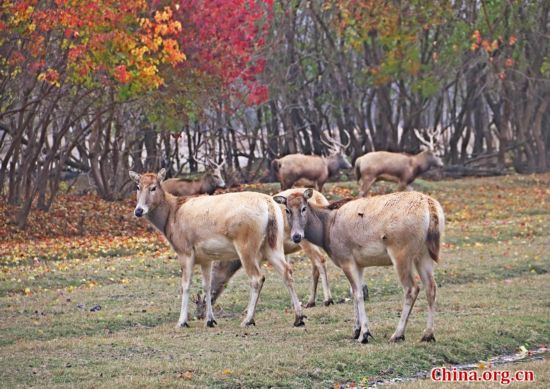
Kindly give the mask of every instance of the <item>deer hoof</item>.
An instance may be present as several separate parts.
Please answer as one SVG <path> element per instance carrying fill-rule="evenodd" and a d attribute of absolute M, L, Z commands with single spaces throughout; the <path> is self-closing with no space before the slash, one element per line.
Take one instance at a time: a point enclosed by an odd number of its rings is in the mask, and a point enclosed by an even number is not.
<path fill-rule="evenodd" d="M 421 340 L 423 342 L 435 342 L 436 340 L 433 334 L 427 334 L 429 335 L 424 335 Z"/>
<path fill-rule="evenodd" d="M 253 319 L 248 320 L 250 321 L 243 321 L 241 325 L 242 327 L 246 327 L 255 326 L 256 324 L 255 325 L 255 320 Z"/>
<path fill-rule="evenodd" d="M 316 305 L 315 301 L 309 301 L 305 306 L 305 308 L 309 308 L 317 306 Z"/>
<path fill-rule="evenodd" d="M 402 335 L 397 337 L 392 336 L 389 341 L 391 343 L 396 343 L 403 342 L 405 341 L 405 337 L 406 336 Z"/>
<path fill-rule="evenodd" d="M 182 328 L 190 328 L 190 327 L 187 322 L 181 322 L 183 323 L 178 323 L 175 328 L 177 329 Z"/>
<path fill-rule="evenodd" d="M 305 326 L 304 318 L 308 318 L 307 317 L 303 315 L 301 316 L 297 316 L 294 323 L 294 327 L 298 327 Z"/>
<path fill-rule="evenodd" d="M 357 338 L 358 340 L 361 332 L 361 328 L 360 330 L 359 328 L 354 330 L 353 339 L 357 340 Z"/>
<path fill-rule="evenodd" d="M 206 322 L 206 326 L 212 328 L 216 326 L 214 325 L 218 325 L 217 324 L 216 320 L 212 319 Z"/>
<path fill-rule="evenodd" d="M 334 302 L 332 298 L 329 299 L 325 301 L 324 300 L 324 305 L 327 306 L 334 305 Z"/>
<path fill-rule="evenodd" d="M 360 340 L 361 343 L 363 344 L 367 344 L 368 342 L 368 338 L 371 337 L 374 341 L 374 338 L 370 332 L 368 331 L 364 333 Z"/>

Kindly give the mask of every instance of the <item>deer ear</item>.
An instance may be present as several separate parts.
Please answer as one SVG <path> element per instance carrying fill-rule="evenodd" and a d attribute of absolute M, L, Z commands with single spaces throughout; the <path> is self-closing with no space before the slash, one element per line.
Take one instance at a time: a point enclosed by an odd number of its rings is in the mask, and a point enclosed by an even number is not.
<path fill-rule="evenodd" d="M 309 188 L 304 191 L 303 195 L 306 200 L 309 200 L 313 195 L 313 189 L 311 188 Z"/>
<path fill-rule="evenodd" d="M 157 176 L 158 180 L 162 182 L 162 180 L 163 182 L 166 176 L 166 170 L 167 169 L 163 168 L 157 173 Z"/>
<path fill-rule="evenodd" d="M 135 182 L 138 183 L 140 182 L 140 178 L 141 176 L 137 173 L 133 171 L 130 170 L 129 173 L 130 178 Z"/>
<path fill-rule="evenodd" d="M 275 195 L 277 196 L 273 196 L 273 200 L 278 203 L 281 204 L 285 205 L 287 204 L 287 200 L 286 197 L 279 195 Z"/>

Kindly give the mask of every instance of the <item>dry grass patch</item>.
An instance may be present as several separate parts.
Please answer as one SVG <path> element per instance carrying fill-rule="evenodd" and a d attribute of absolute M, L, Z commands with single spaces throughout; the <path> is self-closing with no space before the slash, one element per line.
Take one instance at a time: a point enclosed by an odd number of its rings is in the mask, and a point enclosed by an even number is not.
<path fill-rule="evenodd" d="M 225 313 L 218 319 L 218 328 L 206 329 L 203 322 L 191 321 L 191 329 L 174 330 L 179 311 L 179 272 L 177 261 L 165 251 L 148 251 L 120 257 L 88 257 L 56 261 L 68 266 L 52 271 L 44 270 L 54 263 L 46 261 L 39 267 L 16 265 L 0 275 L 0 381 L 4 387 L 52 386 L 67 387 L 172 387 L 205 386 L 228 387 L 329 387 L 335 384 L 363 383 L 400 376 L 412 376 L 431 367 L 483 360 L 498 354 L 514 352 L 520 345 L 530 348 L 549 343 L 550 280 L 548 188 L 544 199 L 540 194 L 541 176 L 492 179 L 488 181 L 466 180 L 420 184 L 447 203 L 446 211 L 450 221 L 442 261 L 436 272 L 439 287 L 436 323 L 436 344 L 423 344 L 419 342 L 426 318 L 426 300 L 422 290 L 412 314 L 404 343 L 390 346 L 387 342 L 397 323 L 402 301 L 402 294 L 392 268 L 370 268 L 365 273 L 371 297 L 366 306 L 375 340 L 367 345 L 360 345 L 351 339 L 352 307 L 350 302 L 306 310 L 306 328 L 293 328 L 288 294 L 277 274 L 266 265 L 266 282 L 259 302 L 256 327 L 241 329 L 239 324 L 248 299 L 247 277 L 241 272 L 231 282 L 219 302 Z M 498 218 L 470 215 L 466 220 L 459 214 L 467 203 L 470 210 L 494 208 L 480 201 L 478 187 L 493 185 Z M 308 293 L 310 264 L 304 257 L 293 256 L 298 296 L 304 301 Z M 340 270 L 329 264 L 330 281 L 335 300 L 348 298 L 349 287 Z M 548 378 L 548 368 L 536 365 L 537 385 Z M 499 198 L 507 199 L 510 191 L 524 196 L 521 204 Z M 494 229 L 504 230 L 494 239 L 485 223 L 496 223 Z M 523 234 L 522 219 L 533 225 L 533 233 Z M 192 289 L 197 292 L 201 286 L 197 270 Z M 98 304 L 102 309 L 91 312 Z"/>

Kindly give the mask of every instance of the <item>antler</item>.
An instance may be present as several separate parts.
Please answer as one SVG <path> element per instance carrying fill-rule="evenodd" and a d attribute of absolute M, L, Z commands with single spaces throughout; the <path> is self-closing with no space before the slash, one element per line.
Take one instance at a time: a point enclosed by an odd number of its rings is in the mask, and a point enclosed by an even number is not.
<path fill-rule="evenodd" d="M 331 137 L 325 133 L 321 134 L 325 136 L 330 143 L 326 142 L 321 136 L 321 141 L 330 148 L 336 151 L 338 151 L 341 149 L 345 150 L 350 145 L 351 141 L 351 137 L 348 131 L 347 130 L 343 130 L 347 137 L 348 137 L 348 141 L 345 146 L 340 142 Z"/>
<path fill-rule="evenodd" d="M 217 169 L 221 169 L 225 163 L 226 161 L 224 160 L 219 164 L 212 160 L 208 157 L 207 156 L 206 160 L 210 165 L 211 166 Z"/>
<path fill-rule="evenodd" d="M 329 139 L 332 139 L 325 135 L 329 140 L 328 143 L 323 137 L 324 133 L 323 133 L 320 139 L 321 139 L 321 142 L 327 146 L 328 146 L 329 149 L 334 150 L 336 148 L 334 143 Z"/>
<path fill-rule="evenodd" d="M 430 129 L 432 128 L 424 130 L 428 138 L 428 140 L 424 139 L 419 130 L 415 129 L 414 128 L 414 133 L 418 140 L 423 144 L 427 146 L 429 150 L 434 151 L 435 151 L 435 147 L 439 142 L 439 138 L 441 134 L 441 129 Z"/>
<path fill-rule="evenodd" d="M 346 130 L 345 129 L 343 130 L 347 137 L 348 139 L 348 141 L 345 146 L 344 144 L 343 147 L 342 145 L 343 149 L 347 149 L 350 146 L 351 142 L 351 137 L 350 133 Z"/>

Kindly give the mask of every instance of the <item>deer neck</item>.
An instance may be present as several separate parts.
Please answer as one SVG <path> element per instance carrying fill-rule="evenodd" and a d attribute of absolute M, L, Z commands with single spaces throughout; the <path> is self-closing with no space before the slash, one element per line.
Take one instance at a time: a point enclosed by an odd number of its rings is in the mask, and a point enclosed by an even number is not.
<path fill-rule="evenodd" d="M 207 174 L 204 174 L 201 179 L 200 181 L 201 187 L 200 186 L 201 192 L 201 193 L 205 193 L 211 195 L 214 193 L 215 189 L 212 181 L 213 181 L 211 176 Z"/>
<path fill-rule="evenodd" d="M 427 160 L 426 152 L 422 152 L 414 156 L 415 162 L 415 171 L 416 175 L 419 175 L 425 172 L 430 168 L 429 164 Z"/>
<path fill-rule="evenodd" d="M 177 198 L 169 193 L 164 192 L 164 200 L 156 207 L 147 214 L 146 217 L 159 231 L 163 233 L 166 238 L 169 239 L 168 231 L 171 227 L 169 222 L 173 219 L 172 216 L 175 211 L 176 207 Z"/>
<path fill-rule="evenodd" d="M 304 237 L 310 242 L 324 249 L 330 254 L 330 244 L 327 233 L 334 216 L 334 211 L 318 207 L 309 206 L 309 210 L 306 223 L 304 230 Z"/>
<path fill-rule="evenodd" d="M 336 156 L 329 156 L 325 158 L 325 160 L 329 175 L 329 176 L 333 176 L 334 175 L 338 172 L 339 168 L 339 164 Z"/>

